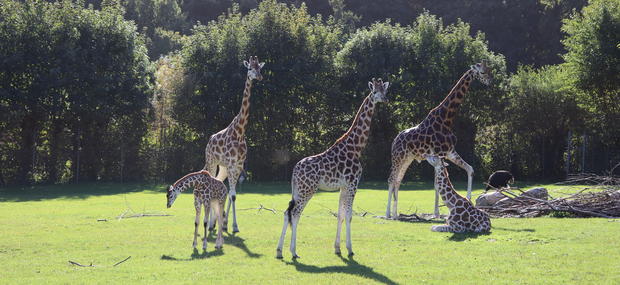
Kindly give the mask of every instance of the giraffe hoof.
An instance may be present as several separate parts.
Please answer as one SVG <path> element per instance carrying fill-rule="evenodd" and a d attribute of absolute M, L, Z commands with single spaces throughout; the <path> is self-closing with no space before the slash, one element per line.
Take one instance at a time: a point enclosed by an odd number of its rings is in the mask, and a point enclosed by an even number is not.
<path fill-rule="evenodd" d="M 296 254 L 295 255 L 294 254 L 292 258 L 294 259 L 297 259 L 301 257 Z"/>
<path fill-rule="evenodd" d="M 283 259 L 283 256 L 281 255 L 276 255 L 276 259 Z"/>
<path fill-rule="evenodd" d="M 239 229 L 237 228 L 233 228 L 233 232 L 232 230 L 233 233 L 238 233 L 239 231 Z"/>
<path fill-rule="evenodd" d="M 354 253 L 353 252 L 349 252 L 348 256 L 351 257 L 355 256 L 354 255 Z"/>

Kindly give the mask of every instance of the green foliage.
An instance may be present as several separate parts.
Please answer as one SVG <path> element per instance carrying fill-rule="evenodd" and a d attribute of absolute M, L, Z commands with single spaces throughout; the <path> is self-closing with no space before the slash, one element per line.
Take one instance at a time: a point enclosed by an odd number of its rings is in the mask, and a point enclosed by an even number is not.
<path fill-rule="evenodd" d="M 569 77 L 566 69 L 559 66 L 550 66 L 535 70 L 529 67 L 524 67 L 511 77 L 508 90 L 507 105 L 503 114 L 497 114 L 502 121 L 479 133 L 477 139 L 477 151 L 483 158 L 483 167 L 490 172 L 494 169 L 509 167 L 517 177 L 561 177 L 565 170 L 563 166 L 567 140 L 566 136 L 569 130 L 579 132 L 583 127 L 583 119 L 585 115 L 576 102 L 575 90 L 566 83 Z"/>
<path fill-rule="evenodd" d="M 301 156 L 325 147 L 325 126 L 331 125 L 326 101 L 338 90 L 333 85 L 333 57 L 340 46 L 339 40 L 341 33 L 339 27 L 326 24 L 318 17 L 310 16 L 303 5 L 299 8 L 271 1 L 263 1 L 257 9 L 242 17 L 236 6 L 229 13 L 206 25 L 199 25 L 194 28 L 193 35 L 180 53 L 180 60 L 183 82 L 175 93 L 173 117 L 179 124 L 179 128 L 189 131 L 192 135 L 183 139 L 192 146 L 192 151 L 185 153 L 183 159 L 191 168 L 170 168 L 165 177 L 174 177 L 187 170 L 203 167 L 205 157 L 194 154 L 202 152 L 210 135 L 226 127 L 238 112 L 247 71 L 241 63 L 252 55 L 258 55 L 260 60 L 266 62 L 262 72 L 265 79 L 261 82 L 255 82 L 252 91 L 249 125 L 246 135 L 250 149 L 248 159 L 249 167 L 259 179 L 288 179 L 287 169 Z M 279 163 L 274 163 L 281 154 L 289 158 Z M 309 116 L 312 112 L 319 116 Z"/>
<path fill-rule="evenodd" d="M 571 72 L 575 86 L 583 92 L 579 97 L 579 101 L 588 111 L 593 113 L 592 120 L 589 126 L 593 133 L 599 133 L 611 146 L 620 147 L 620 133 L 609 130 L 617 129 L 617 123 L 620 119 L 620 49 L 617 45 L 620 41 L 620 2 L 613 0 L 593 0 L 579 13 L 574 14 L 571 18 L 565 20 L 563 30 L 568 36 L 562 41 L 568 51 L 564 56 L 567 67 Z"/>
<path fill-rule="evenodd" d="M 469 24 L 461 22 L 452 25 L 444 26 L 441 19 L 426 12 L 418 17 L 413 25 L 404 27 L 388 23 L 377 23 L 366 29 L 359 29 L 337 54 L 336 66 L 340 74 L 344 93 L 353 95 L 362 92 L 366 93 L 365 85 L 357 83 L 362 78 L 383 77 L 391 83 L 388 95 L 391 100 L 388 106 L 390 112 L 378 112 L 375 116 L 374 125 L 365 161 L 375 169 L 370 177 L 377 179 L 387 176 L 390 166 L 390 147 L 393 139 L 399 131 L 415 126 L 427 115 L 428 111 L 440 103 L 463 73 L 473 64 L 482 60 L 487 60 L 493 69 L 495 79 L 492 87 L 485 87 L 475 83 L 465 98 L 465 104 L 461 107 L 455 130 L 459 139 L 458 149 L 467 161 L 473 162 L 473 145 L 475 126 L 486 122 L 478 117 L 497 107 L 501 91 L 501 87 L 506 78 L 504 58 L 489 51 L 483 33 L 471 36 Z M 416 176 L 420 174 L 420 169 L 415 168 Z"/>
<path fill-rule="evenodd" d="M 8 180 L 23 182 L 34 180 L 58 181 L 69 171 L 74 178 L 81 174 L 87 180 L 108 179 L 137 174 L 140 170 L 138 155 L 146 124 L 145 110 L 150 96 L 152 73 L 143 42 L 132 24 L 125 21 L 117 9 L 94 10 L 81 8 L 82 4 L 69 1 L 53 3 L 34 1 L 25 3 L 3 0 L 0 6 L 0 24 L 0 78 L 3 106 L 12 119 L 4 126 L 10 150 L 18 154 L 16 163 L 18 168 L 5 168 L 1 170 Z M 81 165 L 80 159 L 89 162 Z"/>

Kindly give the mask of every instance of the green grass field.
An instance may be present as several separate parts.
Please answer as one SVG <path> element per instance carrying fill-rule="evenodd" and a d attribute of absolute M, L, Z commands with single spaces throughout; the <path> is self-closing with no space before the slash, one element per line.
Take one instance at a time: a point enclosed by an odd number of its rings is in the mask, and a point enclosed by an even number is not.
<path fill-rule="evenodd" d="M 165 209 L 164 186 L 151 184 L 104 184 L 41 186 L 24 189 L 0 189 L 0 284 L 30 283 L 102 283 L 113 284 L 136 283 L 188 283 L 226 281 L 233 284 L 311 283 L 318 284 L 363 284 L 370 283 L 401 284 L 433 283 L 438 284 L 620 284 L 620 220 L 557 218 L 516 219 L 492 219 L 493 231 L 486 235 L 463 235 L 430 232 L 431 223 L 410 223 L 377 219 L 373 215 L 384 215 L 387 197 L 386 183 L 366 183 L 360 186 L 354 205 L 355 212 L 369 214 L 353 216 L 352 228 L 354 258 L 340 257 L 333 253 L 336 219 L 330 212 L 337 209 L 338 194 L 334 192 L 318 192 L 304 211 L 298 230 L 298 252 L 300 259 L 293 261 L 288 250 L 290 231 L 287 236 L 283 260 L 275 259 L 275 251 L 283 220 L 282 213 L 291 197 L 289 183 L 242 184 L 237 201 L 238 219 L 241 232 L 235 235 L 225 234 L 224 250 L 214 251 L 214 235 L 210 236 L 207 252 L 195 251 L 191 248 L 194 224 L 193 198 L 189 192 L 179 197 L 171 209 Z M 432 212 L 434 194 L 430 183 L 405 184 L 400 191 L 400 213 Z M 164 213 L 170 216 L 115 219 L 129 209 L 136 213 Z M 254 210 L 261 206 L 277 209 L 277 213 Z M 92 263 L 95 267 L 80 267 L 69 264 L 69 260 L 88 265 Z M 550 187 L 552 195 L 559 195 L 558 188 Z M 132 258 L 116 266 L 111 266 L 129 256 Z M 457 182 L 457 189 L 465 189 L 464 184 Z M 342 249 L 346 253 L 343 237 Z"/>

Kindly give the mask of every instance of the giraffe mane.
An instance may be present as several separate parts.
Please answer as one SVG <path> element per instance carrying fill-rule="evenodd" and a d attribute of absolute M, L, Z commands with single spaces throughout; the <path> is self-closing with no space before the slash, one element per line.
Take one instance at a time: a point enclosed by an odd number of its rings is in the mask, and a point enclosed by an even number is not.
<path fill-rule="evenodd" d="M 177 187 L 180 182 L 192 176 L 199 175 L 209 175 L 210 177 L 210 173 L 206 170 L 205 169 L 187 174 L 173 183 L 172 185 L 175 189 Z"/>

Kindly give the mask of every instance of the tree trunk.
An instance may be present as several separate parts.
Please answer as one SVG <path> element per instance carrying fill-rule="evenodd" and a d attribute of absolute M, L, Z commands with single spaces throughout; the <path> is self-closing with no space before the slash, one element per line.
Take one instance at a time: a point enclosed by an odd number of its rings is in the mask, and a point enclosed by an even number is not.
<path fill-rule="evenodd" d="M 36 118 L 34 114 L 27 114 L 23 119 L 21 123 L 21 148 L 19 152 L 19 170 L 17 176 L 17 182 L 20 184 L 26 184 L 30 182 L 31 178 L 31 173 L 32 169 L 34 145 L 36 132 Z"/>

